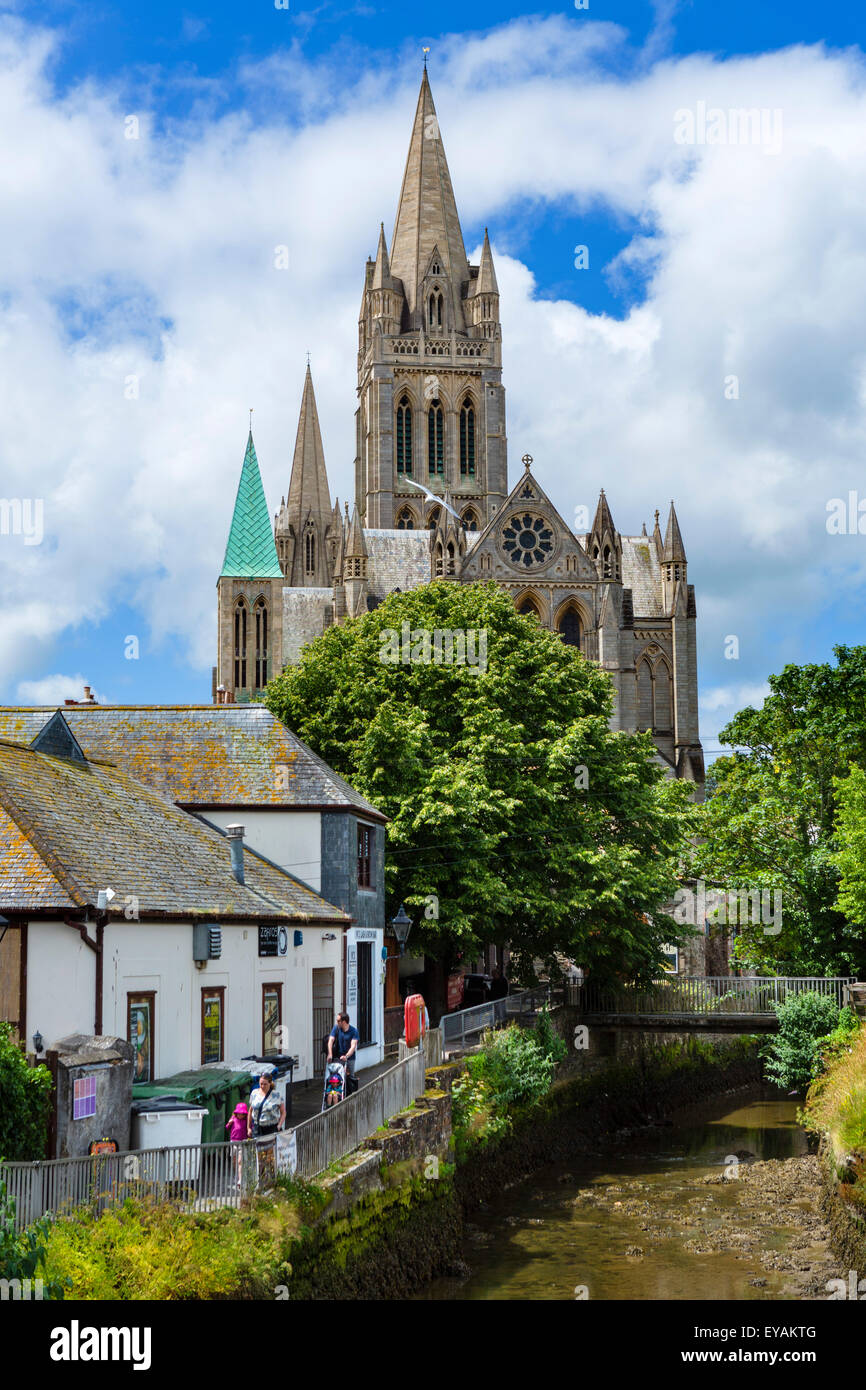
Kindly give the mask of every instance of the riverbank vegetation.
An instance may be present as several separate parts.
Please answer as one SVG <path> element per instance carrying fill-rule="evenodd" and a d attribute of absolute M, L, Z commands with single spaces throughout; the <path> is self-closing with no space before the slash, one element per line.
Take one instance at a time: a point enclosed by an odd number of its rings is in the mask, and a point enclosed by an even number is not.
<path fill-rule="evenodd" d="M 841 1182 L 840 1192 L 844 1199 L 866 1212 L 866 1029 L 850 1015 L 843 1019 L 840 1027 L 824 1041 L 819 1050 L 816 1068 L 818 1074 L 809 1089 L 801 1118 L 808 1128 L 823 1135 L 829 1145 Z"/>
<path fill-rule="evenodd" d="M 807 991 L 789 997 L 775 1006 L 779 1024 L 778 1031 L 762 1048 L 766 1078 L 784 1089 L 805 1090 L 822 1067 L 823 1047 L 828 1046 L 830 1037 L 843 1036 L 857 1025 L 856 1017 L 850 1009 L 841 1010 L 834 997 L 813 991 Z"/>
<path fill-rule="evenodd" d="M 483 1145 L 512 1130 L 515 1117 L 531 1110 L 550 1089 L 558 1065 L 566 1056 L 567 1046 L 553 1030 L 547 1009 L 540 1014 L 534 1031 L 513 1024 L 500 1031 L 485 1034 L 479 1051 L 468 1058 L 465 1071 L 452 1085 L 452 1121 L 457 1157 L 462 1157 L 475 1145 Z"/>

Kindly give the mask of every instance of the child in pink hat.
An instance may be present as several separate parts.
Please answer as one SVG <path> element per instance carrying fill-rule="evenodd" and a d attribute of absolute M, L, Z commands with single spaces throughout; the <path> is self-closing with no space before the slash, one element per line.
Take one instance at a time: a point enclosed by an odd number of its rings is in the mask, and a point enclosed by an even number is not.
<path fill-rule="evenodd" d="M 237 1179 L 237 1186 L 241 1187 L 241 1173 L 243 1157 L 243 1151 L 241 1145 L 248 1138 L 248 1117 L 249 1109 L 246 1102 L 238 1102 L 232 1116 L 226 1126 L 229 1140 L 234 1146 L 236 1157 Z"/>

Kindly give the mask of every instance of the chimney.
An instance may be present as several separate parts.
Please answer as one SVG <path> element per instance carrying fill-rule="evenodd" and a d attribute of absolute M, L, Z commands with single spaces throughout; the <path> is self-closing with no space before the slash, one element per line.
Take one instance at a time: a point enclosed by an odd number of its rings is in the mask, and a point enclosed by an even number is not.
<path fill-rule="evenodd" d="M 235 823 L 226 826 L 226 832 L 230 845 L 232 874 L 240 884 L 244 884 L 243 844 L 245 829 L 243 825 Z"/>
<path fill-rule="evenodd" d="M 96 700 L 89 685 L 84 685 L 84 703 L 96 703 Z"/>

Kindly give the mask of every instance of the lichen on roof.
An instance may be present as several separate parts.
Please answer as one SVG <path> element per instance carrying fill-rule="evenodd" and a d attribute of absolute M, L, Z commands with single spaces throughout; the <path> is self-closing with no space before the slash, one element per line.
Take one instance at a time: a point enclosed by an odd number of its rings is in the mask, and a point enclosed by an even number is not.
<path fill-rule="evenodd" d="M 227 839 L 220 831 L 177 807 L 174 802 L 113 765 L 55 756 L 13 743 L 0 742 L 0 911 L 83 908 L 96 905 L 100 890 L 109 887 L 115 892 L 108 912 L 122 919 L 132 899 L 139 917 L 195 918 L 202 916 L 235 920 L 288 919 L 296 921 L 349 923 L 344 914 L 299 880 L 250 849 L 244 851 L 244 885 L 233 877 Z"/>

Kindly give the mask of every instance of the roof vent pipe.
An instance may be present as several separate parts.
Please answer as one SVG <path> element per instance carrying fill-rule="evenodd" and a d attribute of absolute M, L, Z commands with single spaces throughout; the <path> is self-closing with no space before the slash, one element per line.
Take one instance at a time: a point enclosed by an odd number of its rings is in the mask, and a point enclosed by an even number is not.
<path fill-rule="evenodd" d="M 243 844 L 245 829 L 243 825 L 235 823 L 226 826 L 226 832 L 230 845 L 232 874 L 240 884 L 244 884 Z"/>

